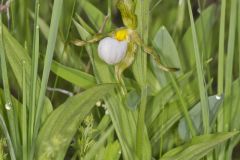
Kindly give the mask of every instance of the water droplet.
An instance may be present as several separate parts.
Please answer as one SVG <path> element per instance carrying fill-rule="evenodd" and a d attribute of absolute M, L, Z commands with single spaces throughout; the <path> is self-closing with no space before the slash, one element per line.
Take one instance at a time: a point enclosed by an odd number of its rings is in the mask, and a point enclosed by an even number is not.
<path fill-rule="evenodd" d="M 96 106 L 99 107 L 101 106 L 101 101 L 97 101 L 99 102 L 96 102 Z"/>
<path fill-rule="evenodd" d="M 12 106 L 11 102 L 7 102 L 5 105 L 5 107 L 7 110 L 11 110 Z"/>
<path fill-rule="evenodd" d="M 219 100 L 221 99 L 221 96 L 216 95 L 216 99 Z"/>

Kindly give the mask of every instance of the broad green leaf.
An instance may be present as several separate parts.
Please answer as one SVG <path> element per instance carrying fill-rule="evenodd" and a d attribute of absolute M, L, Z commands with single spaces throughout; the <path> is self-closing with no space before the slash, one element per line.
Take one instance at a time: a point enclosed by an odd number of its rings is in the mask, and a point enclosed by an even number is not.
<path fill-rule="evenodd" d="M 225 133 L 210 134 L 196 137 L 195 137 L 188 143 L 185 144 L 169 151 L 165 154 L 163 156 L 161 159 L 162 160 L 198 160 L 202 158 L 214 149 L 214 148 L 228 139 L 233 137 L 239 133 L 240 132 L 227 132 Z"/>
<path fill-rule="evenodd" d="M 201 114 L 202 113 L 201 108 L 200 102 L 199 104 L 198 102 L 189 112 L 195 128 L 197 129 L 197 133 L 200 134 L 203 132 L 203 122 Z M 223 95 L 222 97 L 215 95 L 216 96 L 212 96 L 208 97 L 209 103 L 209 109 L 210 115 L 209 113 L 210 124 L 213 124 L 216 119 L 219 108 L 222 103 L 223 99 Z M 189 127 L 188 129 L 187 124 L 185 118 L 182 118 L 179 123 L 178 128 L 179 135 L 181 139 L 186 141 L 186 140 L 190 138 L 189 131 Z"/>
<path fill-rule="evenodd" d="M 105 85 L 100 85 L 90 89 L 84 92 L 71 97 L 64 103 L 54 110 L 41 128 L 40 132 L 37 139 L 36 158 L 38 160 L 63 159 L 66 153 L 68 147 L 77 129 L 79 124 L 84 118 L 91 110 L 96 102 L 98 100 L 111 91 L 112 91 L 115 85 L 111 84 L 103 84 Z"/>
<path fill-rule="evenodd" d="M 26 51 L 20 44 L 9 32 L 5 26 L 3 29 L 3 33 L 4 43 L 6 51 L 6 57 L 16 78 L 16 79 L 21 90 L 22 90 L 22 71 L 23 67 L 22 66 L 22 62 L 25 61 L 26 75 L 28 77 L 30 76 L 31 70 L 30 72 L 31 66 L 31 61 Z M 29 87 L 30 83 L 30 81 L 27 81 L 27 87 Z"/>
<path fill-rule="evenodd" d="M 181 70 L 181 65 L 178 52 L 174 42 L 171 36 L 165 27 L 160 27 L 153 40 L 153 45 L 159 52 L 160 57 L 162 57 L 164 64 L 168 66 L 180 68 L 180 72 Z M 156 75 L 160 81 L 162 85 L 166 85 L 167 82 L 168 84 L 167 76 L 166 78 L 164 72 L 160 72 L 158 68 L 154 62 L 155 69 L 154 70 Z M 179 75 L 178 73 L 175 74 Z"/>
<path fill-rule="evenodd" d="M 51 71 L 53 72 L 60 77 L 84 89 L 85 89 L 89 88 L 97 84 L 95 78 L 91 75 L 82 71 L 69 67 L 63 65 L 55 61 L 54 60 L 51 67 Z"/>

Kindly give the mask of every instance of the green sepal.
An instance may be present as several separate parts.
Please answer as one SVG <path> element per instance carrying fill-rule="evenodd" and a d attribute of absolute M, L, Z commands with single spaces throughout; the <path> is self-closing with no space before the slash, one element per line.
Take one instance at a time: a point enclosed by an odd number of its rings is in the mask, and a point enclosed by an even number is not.
<path fill-rule="evenodd" d="M 128 45 L 128 47 L 126 55 L 122 61 L 115 66 L 115 73 L 118 80 L 122 79 L 121 78 L 121 75 L 125 69 L 126 69 L 132 64 L 134 60 L 134 56 L 136 52 L 137 46 L 135 43 L 131 42 L 129 42 Z"/>
<path fill-rule="evenodd" d="M 128 28 L 132 29 L 136 29 L 137 27 L 137 17 L 135 13 L 135 2 L 134 4 L 133 0 L 118 0 L 117 5 L 117 7 L 121 13 L 122 18 L 124 25 Z"/>

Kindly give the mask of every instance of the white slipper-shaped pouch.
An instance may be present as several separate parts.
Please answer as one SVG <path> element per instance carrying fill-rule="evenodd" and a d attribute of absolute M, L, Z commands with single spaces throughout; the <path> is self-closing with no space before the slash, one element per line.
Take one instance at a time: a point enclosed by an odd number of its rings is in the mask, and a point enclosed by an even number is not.
<path fill-rule="evenodd" d="M 119 41 L 115 39 L 110 37 L 107 37 L 103 39 L 99 42 L 98 50 L 98 54 L 100 58 L 108 64 L 113 65 L 118 63 L 125 57 L 127 50 L 127 41 Z"/>

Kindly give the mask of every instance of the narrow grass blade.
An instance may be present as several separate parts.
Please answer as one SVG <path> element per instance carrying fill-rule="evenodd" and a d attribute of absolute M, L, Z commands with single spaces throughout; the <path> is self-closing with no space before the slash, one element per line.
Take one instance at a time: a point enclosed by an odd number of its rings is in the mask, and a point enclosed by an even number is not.
<path fill-rule="evenodd" d="M 220 23 L 219 38 L 218 55 L 218 86 L 217 91 L 218 95 L 222 94 L 224 91 L 224 74 L 225 72 L 224 67 L 224 62 L 225 54 L 224 56 L 225 50 L 224 44 L 225 40 L 225 32 L 226 7 L 226 0 L 222 0 L 221 3 L 221 10 Z M 222 132 L 224 127 L 223 112 L 223 108 L 221 108 L 218 115 L 217 122 L 217 130 L 218 132 Z M 224 152 L 224 147 L 222 146 L 218 148 L 221 150 L 217 151 L 216 149 L 217 154 L 219 152 L 219 160 L 223 160 L 225 152 L 224 154 L 223 150 Z"/>
<path fill-rule="evenodd" d="M 161 137 L 162 136 L 168 132 L 174 124 L 176 124 L 183 115 L 181 108 L 179 108 L 179 100 L 176 100 L 172 102 L 165 106 L 165 108 L 158 116 L 148 128 L 149 128 L 149 132 L 151 139 L 151 144 L 155 144 L 158 143 Z M 198 96 L 194 95 L 188 97 L 187 102 L 189 105 L 189 107 L 194 105 L 199 99 L 198 100 Z M 162 123 L 161 124 L 158 122 L 162 121 Z"/>
<path fill-rule="evenodd" d="M 48 41 L 46 53 L 44 62 L 44 66 L 41 84 L 38 102 L 37 105 L 36 115 L 35 124 L 34 130 L 35 132 L 33 137 L 36 137 L 36 135 L 39 129 L 40 125 L 40 120 L 42 113 L 45 95 L 46 87 L 47 89 L 47 84 L 51 67 L 51 64 L 54 52 L 55 45 L 57 37 L 59 21 L 61 15 L 62 7 L 63 0 L 55 0 L 53 6 L 52 16 L 50 28 Z"/>
<path fill-rule="evenodd" d="M 203 18 L 199 18 L 195 20 L 195 24 L 196 30 L 198 37 L 198 42 L 199 46 L 202 46 L 203 42 L 203 34 L 206 34 L 207 36 L 207 43 L 206 41 L 207 47 L 206 51 L 207 50 L 214 44 L 209 40 L 211 40 L 211 36 L 214 29 L 214 25 L 217 20 L 217 15 L 216 17 L 217 9 L 216 5 L 213 4 L 211 5 L 202 11 L 200 16 Z M 187 71 L 191 70 L 192 67 L 195 66 L 195 55 L 193 54 L 194 52 L 194 43 L 192 39 L 192 34 L 191 25 L 187 30 L 182 39 L 180 39 L 178 47 L 179 49 L 179 55 L 181 59 L 182 68 L 180 68 L 184 71 L 188 70 Z M 204 24 L 205 33 L 202 33 L 202 24 Z"/>
<path fill-rule="evenodd" d="M 164 106 L 173 98 L 175 93 L 173 89 L 172 91 L 172 86 L 170 83 L 164 87 L 153 97 L 152 102 L 149 101 L 148 103 L 150 104 L 146 112 L 146 117 L 148 117 L 146 120 L 146 124 L 149 125 L 150 125 L 160 112 L 162 111 L 163 107 Z M 185 86 L 187 85 L 191 86 L 189 82 L 192 74 L 192 72 L 189 72 L 185 74 L 176 79 L 178 84 L 181 86 Z"/>
<path fill-rule="evenodd" d="M 232 92 L 232 88 L 233 70 L 233 64 L 235 49 L 236 30 L 237 18 L 237 0 L 232 0 L 231 3 L 231 10 L 229 32 L 227 53 L 226 66 L 225 70 L 226 74 L 225 75 L 225 98 L 223 111 L 224 125 L 224 131 L 228 131 L 229 129 L 230 117 L 232 105 L 231 106 L 231 101 L 229 101 L 231 98 Z"/>
<path fill-rule="evenodd" d="M 238 16 L 237 14 L 238 20 L 238 26 L 237 30 L 238 34 L 238 50 L 240 56 L 240 4 L 240 3 L 238 0 L 238 10 L 237 8 L 238 12 Z M 240 57 L 239 55 L 239 76 L 240 74 Z"/>
<path fill-rule="evenodd" d="M 27 138 L 28 134 L 27 129 L 27 93 L 26 82 L 25 65 L 25 61 L 23 61 L 23 76 L 22 74 L 23 80 L 23 92 L 22 96 L 23 94 L 22 107 L 22 121 L 21 119 L 22 125 L 22 159 L 27 159 L 28 155 L 28 151 L 27 148 L 28 150 L 27 142 L 28 142 Z"/>
<path fill-rule="evenodd" d="M 17 121 L 15 105 L 13 108 L 11 97 L 9 82 L 8 75 L 6 59 L 5 54 L 6 54 L 5 49 L 3 35 L 3 26 L 2 19 L 2 15 L 0 12 L 0 51 L 1 67 L 3 83 L 4 93 L 5 107 L 7 114 L 7 118 L 9 125 L 9 131 L 12 141 L 13 147 L 15 151 L 16 156 L 18 157 L 20 153 L 19 152 L 21 151 L 17 150 L 17 149 L 20 144 L 20 141 L 19 136 L 20 136 L 17 131 Z"/>
<path fill-rule="evenodd" d="M 7 141 L 9 151 L 11 159 L 12 160 L 16 160 L 16 158 L 14 148 L 12 142 L 12 140 L 10 136 L 6 125 L 5 122 L 4 117 L 3 119 L 2 115 L 0 115 L 0 125 Z"/>
<path fill-rule="evenodd" d="M 139 106 L 139 110 L 137 122 L 136 143 L 136 153 L 139 159 L 142 160 L 150 160 L 151 158 L 151 147 L 145 123 L 145 115 L 147 104 L 147 57 L 145 52 L 144 52 L 139 48 L 134 61 L 133 66 L 133 71 L 135 78 L 137 81 L 141 89 L 141 101 Z M 150 0 L 145 0 L 141 1 L 136 1 L 136 12 L 138 19 L 138 27 L 137 29 L 144 43 L 147 44 L 148 42 L 149 17 L 149 12 Z"/>
<path fill-rule="evenodd" d="M 31 77 L 29 97 L 30 97 L 29 100 L 29 113 L 28 126 L 29 124 L 28 131 L 28 147 L 29 153 L 34 154 L 29 151 L 33 148 L 31 146 L 32 144 L 32 140 L 34 125 L 34 121 L 36 109 L 36 100 L 38 96 L 37 88 L 38 86 L 37 82 L 38 78 L 38 74 L 39 48 L 39 30 L 38 21 L 39 9 L 39 5 L 40 5 L 38 0 L 36 0 L 35 3 L 35 7 L 34 26 L 33 45 L 32 54 L 31 61 L 32 59 L 31 72 Z M 23 82 L 23 84 L 25 83 L 27 82 Z M 23 72 L 25 72 L 24 70 Z"/>
<path fill-rule="evenodd" d="M 209 134 L 193 138 L 189 143 L 183 145 L 172 150 L 171 150 L 164 155 L 161 160 L 194 160 L 198 160 L 202 158 L 208 154 L 210 152 L 217 146 L 227 140 L 233 137 L 239 133 L 237 132 L 227 132 L 225 133 Z"/>
<path fill-rule="evenodd" d="M 207 97 L 207 91 L 205 85 L 206 85 L 205 82 L 203 68 L 201 63 L 201 59 L 200 52 L 198 44 L 197 34 L 194 22 L 193 16 L 192 9 L 191 5 L 190 0 L 188 0 L 188 7 L 190 19 L 193 39 L 195 59 L 196 61 L 197 71 L 198 81 L 198 85 L 200 92 L 201 104 L 202 108 L 202 112 L 204 129 L 204 133 L 209 133 L 209 112 L 208 107 L 209 109 L 209 103 Z"/>
<path fill-rule="evenodd" d="M 225 23 L 226 7 L 226 0 L 222 0 L 221 3 L 221 10 L 220 23 L 219 40 L 218 58 L 218 95 L 220 95 L 223 93 L 224 73 L 224 45 L 225 29 Z"/>

